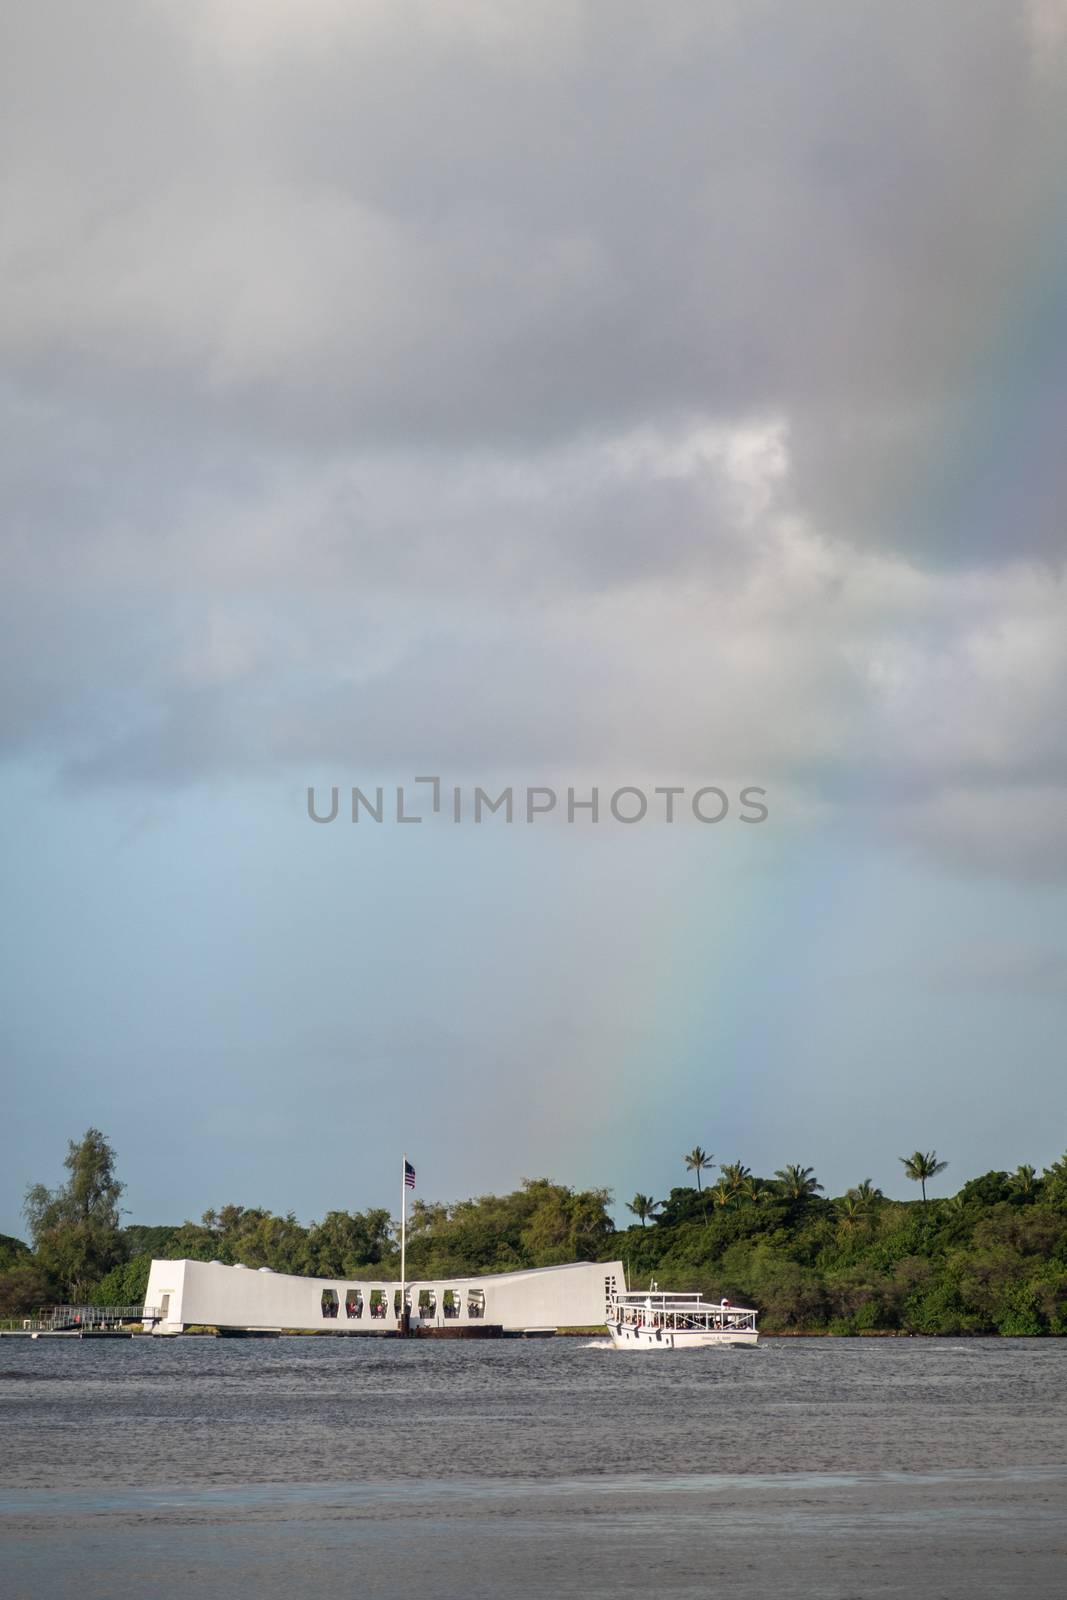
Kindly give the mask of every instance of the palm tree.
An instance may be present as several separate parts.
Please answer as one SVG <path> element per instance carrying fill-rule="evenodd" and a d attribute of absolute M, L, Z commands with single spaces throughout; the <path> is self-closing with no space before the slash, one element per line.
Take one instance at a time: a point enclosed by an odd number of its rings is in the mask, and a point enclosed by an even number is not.
<path fill-rule="evenodd" d="M 716 1204 L 723 1207 L 728 1206 L 733 1198 L 733 1192 L 725 1178 L 721 1178 L 711 1191 Z"/>
<path fill-rule="evenodd" d="M 655 1217 L 655 1213 L 660 1209 L 661 1203 L 641 1193 L 637 1193 L 627 1207 L 641 1222 L 642 1226 L 646 1225 L 647 1219 Z"/>
<path fill-rule="evenodd" d="M 840 1219 L 842 1228 L 848 1232 L 852 1232 L 856 1224 L 866 1215 L 867 1207 L 865 1203 L 859 1196 L 856 1189 L 850 1189 L 843 1198 L 835 1202 L 835 1208 Z"/>
<path fill-rule="evenodd" d="M 732 1193 L 736 1194 L 741 1191 L 747 1179 L 751 1177 L 751 1170 L 741 1162 L 736 1162 L 722 1165 L 720 1169 L 723 1178 L 728 1184 Z"/>
<path fill-rule="evenodd" d="M 698 1145 L 688 1154 L 684 1158 L 686 1169 L 695 1172 L 697 1190 L 701 1192 L 701 1173 L 712 1168 L 714 1164 L 713 1157 Z"/>
<path fill-rule="evenodd" d="M 936 1150 L 926 1153 L 917 1150 L 911 1156 L 899 1158 L 909 1178 L 921 1184 L 923 1204 L 927 1203 L 925 1183 L 947 1169 L 948 1161 L 938 1161 Z"/>
<path fill-rule="evenodd" d="M 1036 1192 L 1037 1180 L 1036 1169 L 1031 1165 L 1024 1164 L 1019 1166 L 1009 1180 L 1012 1189 L 1025 1199 L 1032 1198 Z"/>
<path fill-rule="evenodd" d="M 795 1202 L 801 1202 L 811 1198 L 824 1187 L 815 1177 L 813 1168 L 792 1164 L 776 1171 L 775 1176 L 781 1186 L 782 1191 L 787 1198 Z"/>
<path fill-rule="evenodd" d="M 870 1178 L 866 1178 L 847 1193 L 855 1195 L 864 1205 L 868 1206 L 884 1199 L 884 1195 L 880 1188 L 874 1186 Z"/>
<path fill-rule="evenodd" d="M 740 1187 L 740 1192 L 749 1203 L 757 1204 L 767 1198 L 765 1181 L 761 1178 L 748 1174 L 744 1179 Z"/>

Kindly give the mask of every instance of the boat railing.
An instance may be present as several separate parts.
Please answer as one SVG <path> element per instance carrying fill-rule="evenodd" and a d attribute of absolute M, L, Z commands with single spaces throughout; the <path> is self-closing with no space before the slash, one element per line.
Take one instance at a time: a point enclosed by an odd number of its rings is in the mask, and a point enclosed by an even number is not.
<path fill-rule="evenodd" d="M 626 1320 L 641 1322 L 650 1317 L 658 1323 L 661 1319 L 670 1326 L 678 1327 L 726 1329 L 755 1329 L 758 1312 L 753 1308 L 731 1305 L 724 1306 L 704 1300 L 699 1294 L 688 1295 L 644 1294 L 617 1295 L 610 1306 L 615 1314 Z"/>
<path fill-rule="evenodd" d="M 671 1305 L 682 1305 L 694 1308 L 719 1310 L 720 1305 L 719 1301 L 705 1299 L 701 1293 L 687 1293 L 641 1292 L 628 1291 L 618 1293 L 611 1297 L 613 1303 L 631 1306 L 644 1306 L 651 1302 L 654 1306 Z M 752 1310 L 753 1308 L 730 1303 L 727 1309 L 740 1310 Z"/>
<path fill-rule="evenodd" d="M 755 1327 L 756 1311 L 728 1310 L 724 1312 L 709 1307 L 699 1318 L 680 1313 L 675 1314 L 675 1325 L 697 1328 L 708 1326 L 731 1328 L 742 1328 Z"/>

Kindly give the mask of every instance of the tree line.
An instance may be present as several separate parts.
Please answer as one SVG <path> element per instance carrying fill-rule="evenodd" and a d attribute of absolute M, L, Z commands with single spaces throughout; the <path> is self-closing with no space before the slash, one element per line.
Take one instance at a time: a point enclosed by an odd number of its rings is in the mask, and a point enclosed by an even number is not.
<path fill-rule="evenodd" d="M 722 1165 L 720 1180 L 710 1192 L 716 1204 L 728 1207 L 745 1199 L 759 1204 L 780 1195 L 797 1202 L 809 1199 L 824 1190 L 811 1167 L 792 1164 L 775 1172 L 773 1180 L 757 1177 L 741 1161 Z M 923 1206 L 927 1203 L 926 1183 L 947 1169 L 948 1163 L 938 1159 L 936 1151 L 925 1153 L 918 1150 L 910 1156 L 899 1158 L 909 1178 L 921 1184 Z M 683 1158 L 686 1170 L 693 1172 L 698 1193 L 703 1192 L 701 1174 L 715 1167 L 714 1159 L 698 1145 Z M 626 1207 L 643 1225 L 655 1218 L 664 1203 L 639 1192 Z M 867 1178 L 848 1192 L 841 1205 L 850 1204 L 857 1208 L 885 1195 Z M 1036 1175 L 1033 1167 L 1019 1167 L 1019 1173 L 1029 1173 L 1031 1182 Z"/>
<path fill-rule="evenodd" d="M 626 1206 L 636 1221 L 617 1230 L 609 1212 L 611 1193 L 599 1188 L 579 1190 L 544 1179 L 525 1180 L 516 1191 L 444 1204 L 415 1200 L 408 1222 L 408 1277 L 442 1278 L 588 1260 L 623 1259 L 632 1287 L 654 1279 L 673 1290 L 695 1289 L 756 1307 L 767 1332 L 982 1334 L 1067 1334 L 1067 1155 L 1040 1174 L 1030 1165 L 971 1178 L 952 1196 L 931 1196 L 927 1188 L 948 1169 L 935 1151 L 918 1150 L 899 1159 L 921 1196 L 912 1202 L 891 1200 L 867 1177 L 836 1197 L 827 1197 L 812 1167 L 795 1162 L 764 1178 L 739 1160 L 720 1164 L 698 1144 L 679 1164 L 692 1178 L 659 1200 L 638 1192 Z M 133 1306 L 142 1302 L 152 1257 L 187 1257 L 336 1279 L 399 1276 L 398 1229 L 387 1210 L 332 1211 L 310 1224 L 260 1208 L 228 1204 L 179 1225 L 122 1225 L 115 1153 L 105 1135 L 92 1128 L 68 1147 L 66 1181 L 54 1189 L 33 1184 L 24 1201 L 31 1243 L 0 1237 L 0 1317 L 17 1316 L 49 1301 Z"/>
<path fill-rule="evenodd" d="M 868 1177 L 831 1199 L 811 1167 L 794 1162 L 763 1178 L 739 1160 L 720 1164 L 717 1181 L 706 1187 L 702 1175 L 716 1169 L 713 1157 L 699 1145 L 681 1159 L 694 1185 L 676 1188 L 662 1201 L 640 1192 L 627 1204 L 637 1223 L 615 1239 L 634 1279 L 648 1275 L 673 1288 L 696 1288 L 759 1308 L 766 1331 L 795 1332 L 1043 1335 L 1067 1333 L 1067 1154 L 1039 1175 L 1032 1164 L 972 1177 L 951 1197 L 931 1197 L 927 1188 L 949 1168 L 933 1149 L 899 1157 L 905 1176 L 919 1186 L 920 1198 L 912 1203 L 892 1200 Z"/>

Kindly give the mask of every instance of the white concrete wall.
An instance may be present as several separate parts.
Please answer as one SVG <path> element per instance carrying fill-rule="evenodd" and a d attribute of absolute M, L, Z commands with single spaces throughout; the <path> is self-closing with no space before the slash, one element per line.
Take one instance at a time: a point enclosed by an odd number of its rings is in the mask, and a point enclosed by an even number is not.
<path fill-rule="evenodd" d="M 161 1310 L 166 1296 L 166 1315 L 154 1325 L 157 1332 L 180 1332 L 185 1326 L 202 1324 L 243 1329 L 291 1329 L 378 1333 L 394 1330 L 396 1281 L 308 1278 L 213 1263 L 155 1260 L 151 1267 L 145 1303 L 147 1310 Z M 625 1287 L 621 1262 L 602 1264 L 580 1263 L 529 1271 L 450 1280 L 421 1280 L 407 1285 L 413 1320 L 417 1320 L 420 1290 L 432 1289 L 436 1296 L 436 1313 L 428 1320 L 437 1326 L 469 1325 L 468 1290 L 478 1290 L 484 1297 L 484 1314 L 478 1321 L 516 1330 L 605 1323 L 606 1281 L 613 1278 L 618 1289 Z M 359 1319 L 346 1316 L 346 1295 L 357 1288 L 363 1292 L 363 1314 Z M 371 1295 L 377 1289 L 386 1294 L 387 1314 L 385 1320 L 371 1317 Z M 459 1302 L 460 1316 L 451 1319 L 444 1316 L 444 1290 L 452 1290 Z M 323 1290 L 332 1290 L 338 1297 L 337 1317 L 322 1315 Z"/>

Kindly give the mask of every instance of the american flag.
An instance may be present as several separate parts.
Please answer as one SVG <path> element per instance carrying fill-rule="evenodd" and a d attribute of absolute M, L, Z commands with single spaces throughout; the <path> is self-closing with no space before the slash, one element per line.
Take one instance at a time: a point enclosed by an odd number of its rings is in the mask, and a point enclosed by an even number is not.
<path fill-rule="evenodd" d="M 414 1189 L 416 1176 L 415 1169 L 409 1162 L 405 1160 L 404 1165 L 404 1180 L 406 1187 Z"/>

